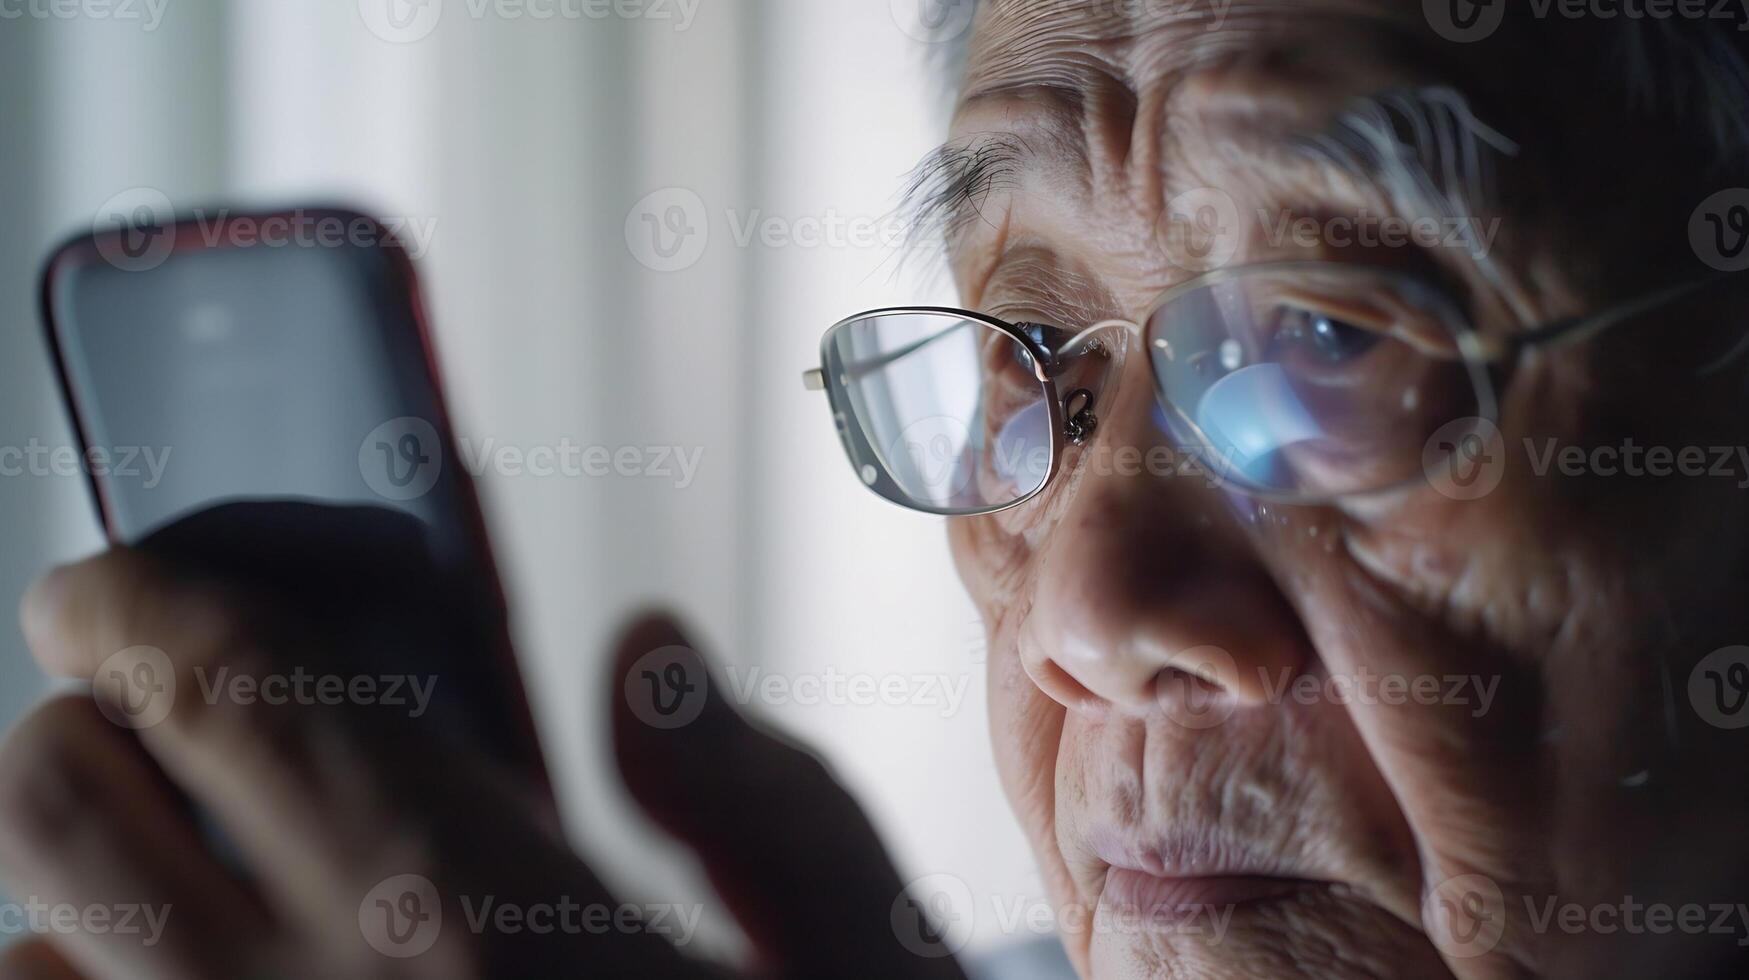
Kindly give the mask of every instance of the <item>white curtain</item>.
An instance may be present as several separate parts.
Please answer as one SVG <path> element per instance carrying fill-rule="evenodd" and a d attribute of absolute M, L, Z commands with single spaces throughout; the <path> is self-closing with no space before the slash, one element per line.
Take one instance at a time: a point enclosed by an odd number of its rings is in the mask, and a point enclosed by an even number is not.
<path fill-rule="evenodd" d="M 89 227 L 101 202 L 128 187 L 156 186 L 182 207 L 343 201 L 430 232 L 421 267 L 461 435 L 506 446 L 677 447 L 699 461 L 694 479 L 486 475 L 483 490 L 537 707 L 579 845 L 633 898 L 700 896 L 692 871 L 635 822 L 606 769 L 601 651 L 613 626 L 632 608 L 658 602 L 678 607 L 737 682 L 775 674 L 787 695 L 751 707 L 819 747 L 872 811 L 908 876 L 946 873 L 967 882 L 980 945 L 1021 938 L 992 912 L 1036 899 L 1039 880 L 998 794 L 985 733 L 981 632 L 949 566 L 941 521 L 901 512 L 864 491 L 842 458 L 823 399 L 798 384 L 825 327 L 854 310 L 903 302 L 952 301 L 940 275 L 897 275 L 898 257 L 883 241 L 902 176 L 939 136 L 941 81 L 889 0 L 703 0 L 682 28 L 680 2 L 653 5 L 674 18 L 533 17 L 533 11 L 587 6 L 427 0 L 441 14 L 429 35 L 402 43 L 372 33 L 358 0 L 173 0 L 155 29 L 117 20 L 0 21 L 1 302 L 7 322 L 0 445 L 68 441 L 35 321 L 34 274 L 53 240 Z M 39 567 L 98 546 L 89 504 L 78 479 L 0 479 L 0 585 L 14 597 Z M 904 677 L 908 703 L 831 703 L 825 681 L 855 675 Z M 17 648 L 0 671 L 0 705 L 9 720 L 41 689 Z M 924 687 L 964 685 L 963 704 Z M 683 269 L 652 249 L 681 244 Z"/>

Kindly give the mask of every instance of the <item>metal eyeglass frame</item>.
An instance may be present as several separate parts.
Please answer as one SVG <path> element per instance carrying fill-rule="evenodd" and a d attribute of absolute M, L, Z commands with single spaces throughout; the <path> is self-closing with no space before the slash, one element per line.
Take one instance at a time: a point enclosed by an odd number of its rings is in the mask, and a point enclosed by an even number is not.
<path fill-rule="evenodd" d="M 853 468 L 873 466 L 877 479 L 859 481 L 884 499 L 912 510 L 947 517 L 988 515 L 1019 506 L 1041 493 L 1055 478 L 1061 466 L 1065 442 L 1080 445 L 1097 429 L 1096 403 L 1101 393 L 1080 386 L 1060 394 L 1057 379 L 1083 354 L 1098 350 L 1097 345 L 1076 351 L 1085 338 L 1114 325 L 1136 331 L 1137 326 L 1127 321 L 1104 321 L 1078 333 L 1048 324 L 1011 322 L 979 312 L 949 307 L 913 306 L 875 309 L 842 319 L 826 331 L 821 340 L 821 366 L 802 372 L 805 389 L 826 392 L 839 434 Z M 838 402 L 835 386 L 827 384 L 827 373 L 833 360 L 832 343 L 839 330 L 859 321 L 894 315 L 946 316 L 962 322 L 853 366 L 859 374 L 889 364 L 945 336 L 967 322 L 994 330 L 1021 345 L 1031 357 L 1036 380 L 1040 381 L 1052 436 L 1048 468 L 1037 486 L 1018 499 L 1006 504 L 967 508 L 947 508 L 924 505 L 898 487 L 890 475 L 882 454 L 869 443 L 861 426 L 852 424 L 854 412 Z"/>
<path fill-rule="evenodd" d="M 1651 291 L 1605 308 L 1536 325 L 1508 338 L 1482 336 L 1443 289 L 1428 279 L 1398 270 L 1315 261 L 1281 261 L 1230 267 L 1204 273 L 1164 291 L 1152 304 L 1143 324 L 1122 320 L 1106 320 L 1078 333 L 1045 324 L 1015 324 L 982 313 L 949 307 L 891 307 L 867 311 L 841 320 L 826 331 L 821 342 L 821 366 L 803 372 L 804 388 L 826 392 L 842 441 L 853 467 L 873 460 L 879 479 L 866 485 L 884 499 L 915 511 L 950 517 L 989 515 L 1017 507 L 1034 498 L 1052 483 L 1060 468 L 1065 438 L 1080 445 L 1097 425 L 1091 400 L 1069 413 L 1067 404 L 1085 389 L 1072 390 L 1067 400 L 1059 396 L 1055 379 L 1073 358 L 1061 356 L 1090 333 L 1121 326 L 1141 338 L 1147 356 L 1152 357 L 1151 323 L 1162 308 L 1182 295 L 1228 280 L 1262 272 L 1310 271 L 1386 279 L 1428 291 L 1446 303 L 1462 325 L 1454 340 L 1476 387 L 1477 417 L 1497 425 L 1499 404 L 1489 369 L 1529 349 L 1556 347 L 1585 342 L 1611 327 L 1734 277 L 1730 272 L 1700 277 Z M 839 405 L 826 379 L 832 340 L 838 330 L 854 322 L 894 314 L 946 315 L 981 324 L 1020 342 L 1033 357 L 1035 372 L 1044 388 L 1053 435 L 1049 467 L 1043 480 L 1031 491 L 1008 504 L 958 509 L 923 506 L 894 485 L 878 452 L 870 446 L 844 405 Z M 1223 485 L 1260 501 L 1307 506 L 1368 499 L 1394 493 L 1415 482 L 1413 478 L 1378 488 L 1324 495 L 1271 490 L 1236 481 L 1219 472 L 1210 474 Z M 1749 350 L 1747 337 L 1722 356 L 1698 370 L 1698 376 L 1713 373 Z M 1156 401 L 1202 435 L 1162 389 L 1153 369 Z M 887 364 L 946 334 L 942 332 L 882 356 L 874 366 Z M 1204 437 L 1200 449 L 1213 449 Z M 1053 346 L 1045 341 L 1068 338 Z M 1085 416 L 1085 425 L 1074 424 Z"/>

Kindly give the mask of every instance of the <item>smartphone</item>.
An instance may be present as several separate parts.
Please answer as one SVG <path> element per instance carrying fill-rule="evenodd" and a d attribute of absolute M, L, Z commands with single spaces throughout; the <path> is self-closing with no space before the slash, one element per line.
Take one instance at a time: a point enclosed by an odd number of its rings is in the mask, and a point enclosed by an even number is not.
<path fill-rule="evenodd" d="M 467 745 L 530 777 L 551 796 L 526 696 L 511 650 L 506 607 L 474 487 L 456 451 L 412 262 L 405 248 L 380 221 L 346 208 L 301 208 L 264 213 L 204 215 L 160 222 L 148 215 L 71 240 L 51 256 L 41 282 L 47 341 L 78 440 L 98 516 L 111 541 L 147 549 L 216 577 L 272 590 L 319 623 L 367 635 L 333 669 L 344 682 L 366 677 L 375 709 L 416 711 L 430 732 Z M 401 704 L 382 703 L 398 678 Z"/>

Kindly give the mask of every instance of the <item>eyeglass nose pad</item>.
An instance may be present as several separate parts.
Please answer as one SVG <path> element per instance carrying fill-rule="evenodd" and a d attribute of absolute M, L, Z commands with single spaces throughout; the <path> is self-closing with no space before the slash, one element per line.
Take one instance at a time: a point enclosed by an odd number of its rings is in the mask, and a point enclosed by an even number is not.
<path fill-rule="evenodd" d="M 1097 411 L 1114 393 L 1126 359 L 1141 334 L 1141 327 L 1128 321 L 1108 320 L 1093 325 L 1070 338 L 1058 351 L 1060 388 L 1065 390 L 1063 398 L 1064 437 L 1074 446 L 1086 445 L 1098 427 Z"/>

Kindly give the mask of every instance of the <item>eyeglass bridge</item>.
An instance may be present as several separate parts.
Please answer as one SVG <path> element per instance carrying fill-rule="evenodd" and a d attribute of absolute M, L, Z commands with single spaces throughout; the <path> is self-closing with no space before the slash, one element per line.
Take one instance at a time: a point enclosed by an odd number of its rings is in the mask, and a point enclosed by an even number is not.
<path fill-rule="evenodd" d="M 1020 323 L 1015 326 L 1031 341 L 1036 356 L 1040 356 L 1044 375 L 1049 378 L 1056 378 L 1075 360 L 1083 356 L 1099 356 L 1108 353 L 1103 340 L 1092 338 L 1081 350 L 1069 351 L 1080 335 L 1048 324 Z M 1099 424 L 1098 416 L 1094 412 L 1096 397 L 1091 389 L 1079 387 L 1069 392 L 1063 401 L 1064 439 L 1076 446 L 1083 446 L 1091 439 Z"/>

